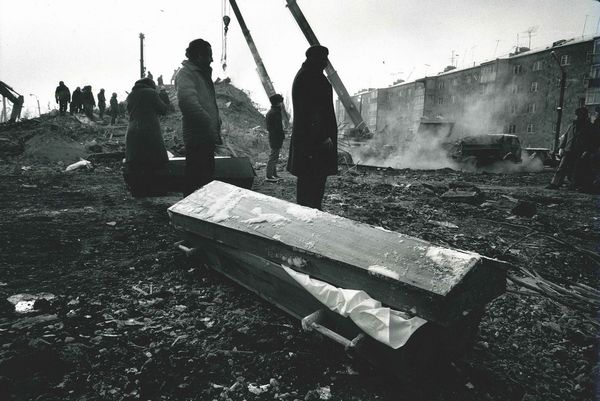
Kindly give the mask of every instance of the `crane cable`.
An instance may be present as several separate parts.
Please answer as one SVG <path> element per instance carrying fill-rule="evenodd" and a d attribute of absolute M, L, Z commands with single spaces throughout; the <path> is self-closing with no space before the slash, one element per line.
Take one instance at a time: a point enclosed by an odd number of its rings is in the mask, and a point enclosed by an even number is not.
<path fill-rule="evenodd" d="M 229 11 L 229 7 L 228 0 L 222 0 L 222 4 L 221 15 L 223 23 L 222 40 L 221 65 L 224 72 L 227 66 L 227 35 L 229 24 L 231 19 L 228 15 Z"/>

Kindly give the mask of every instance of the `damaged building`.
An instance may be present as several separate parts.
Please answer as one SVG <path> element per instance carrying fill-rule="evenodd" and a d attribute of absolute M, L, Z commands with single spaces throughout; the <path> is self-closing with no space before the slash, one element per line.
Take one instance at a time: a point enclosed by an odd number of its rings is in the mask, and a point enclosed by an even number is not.
<path fill-rule="evenodd" d="M 531 50 L 522 46 L 507 56 L 467 68 L 457 69 L 451 66 L 437 75 L 384 88 L 368 89 L 352 97 L 372 133 L 392 135 L 401 143 L 412 139 L 417 132 L 421 119 L 435 119 L 454 123 L 454 136 L 485 134 L 513 134 L 518 136 L 522 144 L 529 147 L 552 147 L 557 120 L 557 108 L 559 104 L 562 68 L 566 73 L 566 77 L 561 132 L 577 108 L 586 105 L 592 112 L 594 107 L 600 105 L 600 37 L 563 40 L 557 41 L 544 48 Z M 343 127 L 353 126 L 338 100 L 336 107 L 338 120 Z"/>

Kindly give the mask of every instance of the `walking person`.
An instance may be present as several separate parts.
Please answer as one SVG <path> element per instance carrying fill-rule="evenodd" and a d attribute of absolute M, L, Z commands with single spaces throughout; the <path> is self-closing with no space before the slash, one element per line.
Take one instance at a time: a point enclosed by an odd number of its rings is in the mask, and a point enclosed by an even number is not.
<path fill-rule="evenodd" d="M 220 133 L 221 127 L 221 122 L 217 105 L 212 77 L 212 69 L 210 65 L 213 60 L 211 47 L 210 43 L 201 39 L 197 39 L 190 42 L 185 54 L 187 59 L 182 62 L 182 67 L 176 77 L 176 87 L 179 107 L 182 113 L 182 127 L 186 156 L 184 197 L 213 180 L 215 169 L 214 153 L 216 145 L 223 144 Z"/>
<path fill-rule="evenodd" d="M 70 107 L 70 114 L 73 115 L 74 113 L 78 113 L 81 111 L 82 103 L 81 104 L 82 99 L 82 95 L 80 87 L 77 87 L 73 92 Z"/>
<path fill-rule="evenodd" d="M 106 107 L 105 89 L 101 89 L 97 96 L 98 101 L 99 115 L 100 120 L 102 120 Z"/>
<path fill-rule="evenodd" d="M 321 210 L 327 176 L 337 174 L 337 124 L 334 111 L 332 87 L 323 72 L 328 63 L 328 48 L 317 45 L 309 48 L 306 52 L 306 60 L 295 77 L 292 88 L 292 95 L 294 120 L 287 168 L 289 172 L 297 177 L 297 204 Z"/>
<path fill-rule="evenodd" d="M 270 182 L 276 182 L 280 178 L 277 173 L 277 164 L 279 159 L 281 147 L 282 147 L 285 134 L 284 133 L 282 119 L 282 109 L 283 97 L 279 94 L 275 94 L 270 97 L 271 107 L 266 116 L 266 124 L 268 133 L 269 145 L 271 150 L 267 164 L 266 173 L 266 180 Z"/>
<path fill-rule="evenodd" d="M 119 106 L 116 93 L 113 93 L 110 100 L 110 107 L 111 125 L 115 125 L 119 112 Z"/>
<path fill-rule="evenodd" d="M 558 189 L 563 184 L 565 177 L 569 176 L 573 188 L 576 180 L 573 176 L 574 169 L 577 161 L 583 153 L 586 139 L 591 133 L 592 128 L 588 116 L 587 108 L 581 107 L 575 110 L 576 118 L 569 126 L 564 134 L 559 146 L 559 156 L 561 156 L 561 161 L 553 177 L 551 183 L 545 188 L 552 189 Z"/>
<path fill-rule="evenodd" d="M 81 98 L 82 100 L 83 110 L 86 116 L 92 121 L 94 121 L 93 109 L 96 104 L 95 101 L 91 86 L 88 85 L 83 87 Z"/>
<path fill-rule="evenodd" d="M 69 88 L 65 85 L 63 81 L 60 81 L 58 86 L 55 91 L 55 98 L 57 103 L 59 103 L 59 112 L 62 117 L 66 114 L 68 105 L 71 100 L 71 94 Z"/>
<path fill-rule="evenodd" d="M 158 195 L 166 192 L 165 188 L 166 180 L 166 173 L 165 168 L 168 161 L 168 157 L 161 131 L 159 115 L 166 113 L 167 107 L 160 99 L 157 92 L 155 83 L 150 78 L 144 78 L 137 81 L 127 99 L 127 110 L 129 114 L 129 122 L 125 139 L 126 147 L 124 177 L 134 197 Z"/>

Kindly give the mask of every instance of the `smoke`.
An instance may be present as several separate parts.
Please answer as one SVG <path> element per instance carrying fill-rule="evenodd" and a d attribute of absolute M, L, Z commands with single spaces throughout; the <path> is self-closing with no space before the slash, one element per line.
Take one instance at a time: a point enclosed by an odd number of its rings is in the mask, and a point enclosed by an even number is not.
<path fill-rule="evenodd" d="M 427 115 L 427 108 L 400 96 L 394 96 L 391 91 L 402 90 L 398 87 L 387 89 L 385 107 L 380 107 L 377 126 L 384 128 L 379 132 L 375 133 L 373 138 L 360 146 L 348 149 L 354 160 L 362 164 L 396 168 L 429 169 L 451 168 L 455 170 L 474 171 L 484 171 L 500 173 L 533 172 L 543 170 L 543 165 L 539 159 L 531 159 L 524 151 L 522 155 L 522 163 L 501 161 L 483 166 L 453 158 L 461 139 L 465 137 L 492 134 L 502 134 L 506 131 L 506 115 L 511 112 L 511 106 L 521 95 L 508 95 L 511 91 L 506 88 L 500 90 L 493 88 L 494 82 L 479 84 L 480 92 L 467 96 L 449 96 L 444 98 L 442 104 L 436 104 L 432 107 L 441 114 L 435 115 Z M 433 98 L 430 102 L 438 103 L 438 98 Z"/>

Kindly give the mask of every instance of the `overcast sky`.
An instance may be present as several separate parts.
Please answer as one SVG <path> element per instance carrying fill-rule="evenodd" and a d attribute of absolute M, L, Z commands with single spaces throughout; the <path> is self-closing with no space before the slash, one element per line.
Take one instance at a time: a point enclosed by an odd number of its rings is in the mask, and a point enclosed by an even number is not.
<path fill-rule="evenodd" d="M 160 0 L 95 1 L 53 0 L 0 0 L 0 79 L 25 96 L 27 110 L 37 110 L 35 94 L 40 100 L 42 112 L 55 105 L 52 93 L 61 79 L 73 91 L 77 86 L 92 85 L 95 94 L 103 87 L 108 94 L 116 91 L 122 101 L 139 75 L 139 32 L 145 33 L 145 63 L 156 79 L 161 73 L 166 83 L 184 58 L 185 47 L 194 38 L 204 38 L 212 44 L 214 56 L 213 77 L 230 77 L 235 85 L 250 92 L 255 103 L 266 106 L 268 101 L 255 71 L 255 65 L 233 13 L 227 43 L 227 71 L 220 69 L 223 0 L 168 1 Z M 330 60 L 351 93 L 367 87 L 385 87 L 400 78 L 410 81 L 428 75 L 434 75 L 450 64 L 453 50 L 458 68 L 508 54 L 516 45 L 528 46 L 527 30 L 532 28 L 531 48 L 544 47 L 559 39 L 594 35 L 599 33 L 600 2 L 590 0 L 298 0 L 299 5 L 321 43 L 330 48 Z M 293 78 L 304 58 L 307 43 L 286 6 L 285 0 L 237 0 L 240 8 L 277 91 L 288 97 Z"/>

